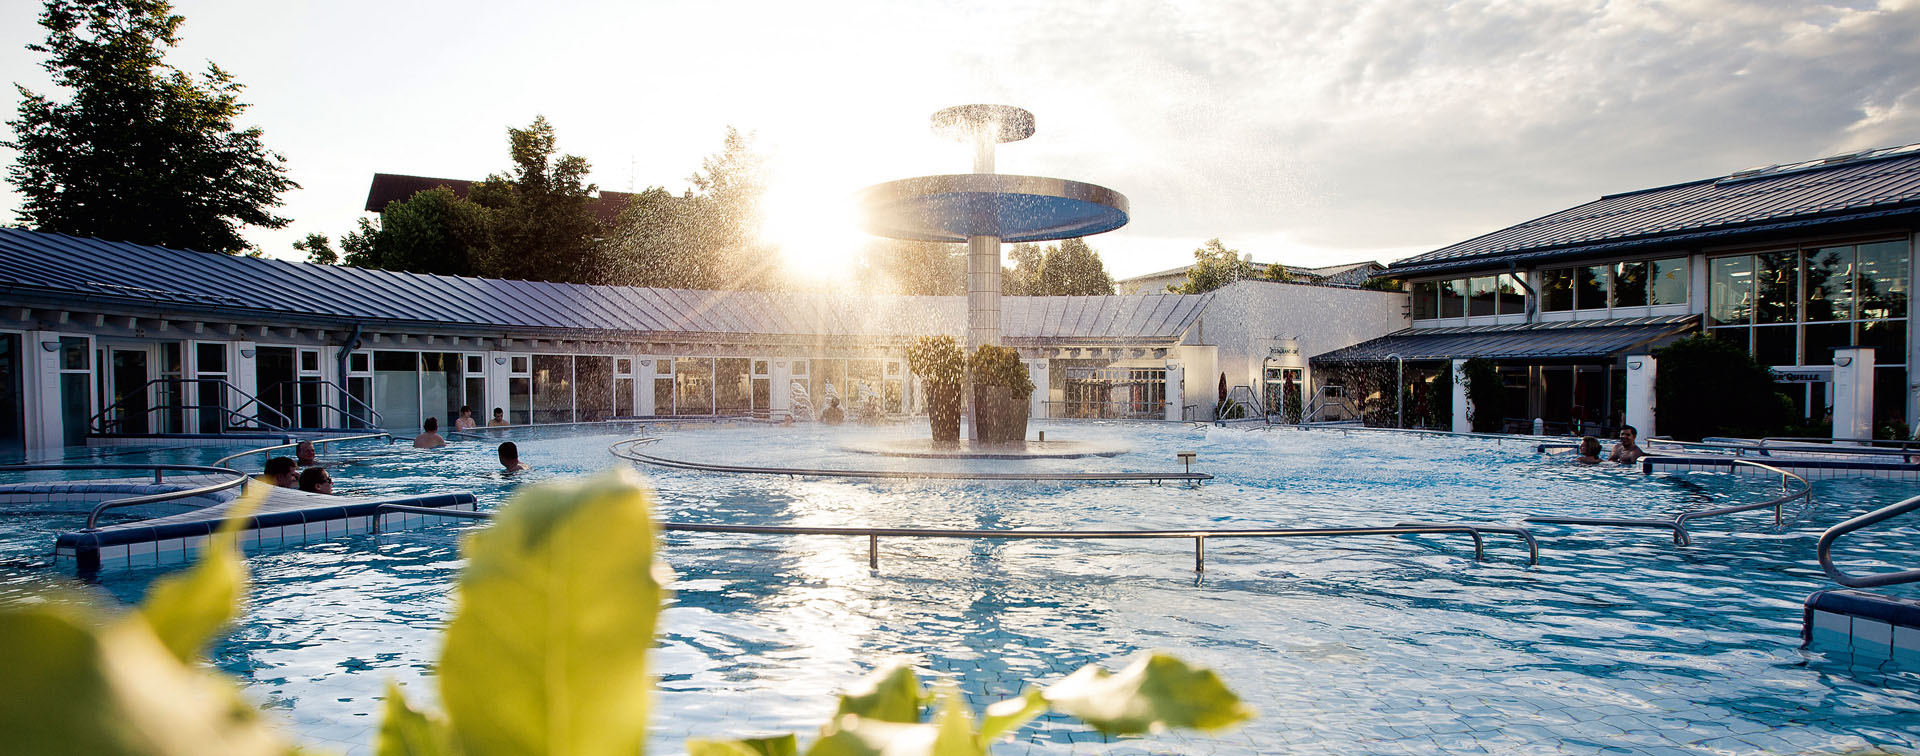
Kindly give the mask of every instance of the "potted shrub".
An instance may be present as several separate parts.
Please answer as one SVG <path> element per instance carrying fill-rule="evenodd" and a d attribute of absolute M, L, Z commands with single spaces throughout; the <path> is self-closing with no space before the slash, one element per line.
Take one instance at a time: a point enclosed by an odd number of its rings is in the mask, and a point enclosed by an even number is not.
<path fill-rule="evenodd" d="M 982 344 L 974 353 L 970 362 L 975 404 L 974 419 L 979 425 L 978 439 L 983 443 L 1000 444 L 1024 442 L 1029 414 L 1029 402 L 1034 386 L 1015 349 Z"/>
<path fill-rule="evenodd" d="M 909 369 L 921 378 L 926 387 L 933 440 L 937 443 L 958 444 L 962 404 L 962 386 L 965 382 L 966 362 L 965 353 L 952 336 L 921 336 L 908 349 Z"/>

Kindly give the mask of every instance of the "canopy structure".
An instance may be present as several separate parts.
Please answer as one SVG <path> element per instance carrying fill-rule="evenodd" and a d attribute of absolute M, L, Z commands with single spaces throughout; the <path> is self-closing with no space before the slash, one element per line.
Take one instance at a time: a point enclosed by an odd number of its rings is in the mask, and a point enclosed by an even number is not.
<path fill-rule="evenodd" d="M 1408 329 L 1313 357 L 1313 363 L 1350 363 L 1387 361 L 1397 358 L 1407 361 L 1465 359 L 1479 357 L 1500 360 L 1528 360 L 1532 361 L 1612 358 L 1647 349 L 1660 341 L 1695 329 L 1699 315 L 1672 316 L 1591 321 L 1551 322 L 1520 325 Z"/>
<path fill-rule="evenodd" d="M 1057 178 L 993 174 L 959 174 L 920 177 L 883 183 L 866 188 L 858 196 L 869 233 L 890 238 L 956 243 L 978 236 L 994 236 L 1005 242 L 1035 242 L 1087 236 L 1117 229 L 1129 222 L 1129 201 L 1118 192 L 1096 185 Z"/>

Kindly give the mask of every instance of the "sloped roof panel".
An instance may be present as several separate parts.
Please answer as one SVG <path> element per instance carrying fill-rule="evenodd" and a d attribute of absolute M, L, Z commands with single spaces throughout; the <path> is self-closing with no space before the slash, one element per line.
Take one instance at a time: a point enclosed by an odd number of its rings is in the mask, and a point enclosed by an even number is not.
<path fill-rule="evenodd" d="M 1683 316 L 1528 324 L 1523 326 L 1486 326 L 1404 330 L 1310 358 L 1315 363 L 1382 362 L 1399 358 L 1403 360 L 1432 360 L 1482 357 L 1492 359 L 1560 359 L 1617 357 L 1659 340 L 1691 330 L 1698 324 L 1698 316 Z"/>
<path fill-rule="evenodd" d="M 1791 220 L 1798 227 L 1893 215 L 1920 215 L 1920 144 L 1772 168 L 1603 198 L 1391 264 L 1387 273 L 1401 275 L 1488 266 L 1533 257 L 1546 250 L 1574 251 L 1587 246 L 1617 244 L 1631 240 L 1650 243 L 1672 236 L 1737 233 Z"/>

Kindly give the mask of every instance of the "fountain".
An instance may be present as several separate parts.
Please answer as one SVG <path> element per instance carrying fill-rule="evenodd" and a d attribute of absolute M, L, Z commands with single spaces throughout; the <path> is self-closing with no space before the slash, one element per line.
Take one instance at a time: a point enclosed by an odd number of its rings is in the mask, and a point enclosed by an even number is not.
<path fill-rule="evenodd" d="M 993 171 L 997 144 L 1023 140 L 1035 133 L 1034 116 L 1028 111 L 1013 106 L 974 104 L 943 109 L 931 116 L 934 133 L 974 145 L 973 173 L 926 176 L 876 184 L 858 194 L 868 233 L 895 239 L 956 243 L 964 241 L 969 245 L 967 347 L 969 354 L 983 346 L 1000 346 L 1001 248 L 1002 242 L 1041 242 L 1092 235 L 1116 229 L 1128 223 L 1129 204 L 1123 195 L 1101 186 L 1057 178 L 998 174 Z M 976 397 L 965 405 L 969 438 L 979 446 L 982 425 L 977 414 L 981 394 L 970 390 L 962 395 Z"/>

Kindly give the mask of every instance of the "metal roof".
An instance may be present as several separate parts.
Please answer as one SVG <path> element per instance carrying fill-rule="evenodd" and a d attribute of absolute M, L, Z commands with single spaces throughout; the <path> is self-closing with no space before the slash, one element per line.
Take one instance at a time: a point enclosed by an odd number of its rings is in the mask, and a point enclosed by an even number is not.
<path fill-rule="evenodd" d="M 778 337 L 783 340 L 835 337 L 883 338 L 965 333 L 966 298 L 788 292 L 709 291 L 573 284 L 417 274 L 188 251 L 0 227 L 0 294 L 12 301 L 31 296 L 55 302 L 108 302 L 161 313 L 250 318 L 272 324 L 341 326 L 358 323 L 372 327 L 531 333 L 586 332 L 632 337 L 689 335 Z M 1002 335 L 1011 344 L 1175 342 L 1184 335 L 1211 300 L 1212 294 L 1093 297 L 1008 297 L 1003 300 Z"/>
<path fill-rule="evenodd" d="M 1385 274 L 1398 276 L 1489 267 L 1519 261 L 1596 252 L 1635 246 L 1893 216 L 1920 216 L 1920 143 L 1740 172 L 1728 176 L 1610 196 L 1391 264 Z"/>
<path fill-rule="evenodd" d="M 1691 330 L 1698 323 L 1699 315 L 1672 316 L 1591 321 L 1565 321 L 1516 325 L 1408 329 L 1310 358 L 1313 363 L 1381 362 L 1398 357 L 1405 360 L 1428 360 L 1473 358 L 1545 360 L 1579 358 L 1612 358 L 1646 346 L 1663 338 Z"/>

